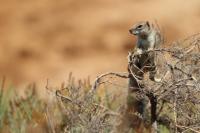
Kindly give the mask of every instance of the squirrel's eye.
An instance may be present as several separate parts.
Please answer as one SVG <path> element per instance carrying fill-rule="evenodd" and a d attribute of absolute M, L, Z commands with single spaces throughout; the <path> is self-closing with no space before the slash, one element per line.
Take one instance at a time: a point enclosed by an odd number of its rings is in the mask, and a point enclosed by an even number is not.
<path fill-rule="evenodd" d="M 140 25 L 136 28 L 142 28 L 143 25 Z"/>

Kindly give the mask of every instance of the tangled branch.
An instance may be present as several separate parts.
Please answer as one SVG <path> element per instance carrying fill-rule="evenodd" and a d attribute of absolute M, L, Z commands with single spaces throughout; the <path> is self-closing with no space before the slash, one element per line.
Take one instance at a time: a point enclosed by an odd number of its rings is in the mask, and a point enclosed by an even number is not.
<path fill-rule="evenodd" d="M 195 35 L 182 41 L 178 41 L 174 43 L 171 47 L 167 48 L 155 49 L 150 51 L 146 51 L 146 53 L 155 52 L 157 56 L 158 60 L 156 63 L 159 73 L 159 77 L 161 80 L 161 82 L 153 82 L 146 78 L 142 80 L 137 80 L 138 84 L 142 84 L 143 86 L 142 93 L 147 96 L 156 98 L 158 105 L 159 113 L 154 114 L 157 120 L 161 118 L 163 114 L 164 115 L 169 117 L 166 123 L 166 127 L 170 122 L 170 127 L 173 132 L 182 132 L 188 130 L 190 130 L 197 133 L 200 128 L 200 105 L 198 105 L 200 102 L 200 41 L 200 35 L 199 33 Z M 120 75 L 113 73 L 107 73 L 101 75 L 97 77 L 93 85 L 91 90 L 95 91 L 101 83 L 101 79 L 109 75 L 118 76 L 124 78 L 129 78 L 129 76 Z M 129 63 L 140 55 L 134 54 L 129 54 L 128 61 Z M 136 79 L 139 78 L 131 71 L 132 76 Z M 171 113 L 173 117 L 169 118 Z M 162 104 L 165 103 L 165 105 Z"/>

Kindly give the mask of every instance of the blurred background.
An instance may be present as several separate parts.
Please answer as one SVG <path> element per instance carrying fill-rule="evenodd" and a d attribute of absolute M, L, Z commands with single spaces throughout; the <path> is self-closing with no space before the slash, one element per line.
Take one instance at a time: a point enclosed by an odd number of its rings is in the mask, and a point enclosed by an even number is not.
<path fill-rule="evenodd" d="M 142 20 L 157 21 L 165 35 L 167 43 L 173 42 L 178 39 L 182 39 L 200 31 L 200 0 L 192 0 L 188 1 L 178 0 L 106 0 L 20 0 L 0 0 L 0 77 L 6 76 L 7 80 L 17 86 L 24 85 L 33 82 L 40 84 L 46 84 L 47 77 L 51 83 L 59 83 L 66 80 L 70 71 L 78 79 L 83 79 L 89 76 L 92 81 L 98 74 L 110 71 L 126 71 L 127 65 L 127 51 L 134 46 L 135 38 L 128 33 L 128 29 L 135 23 Z"/>

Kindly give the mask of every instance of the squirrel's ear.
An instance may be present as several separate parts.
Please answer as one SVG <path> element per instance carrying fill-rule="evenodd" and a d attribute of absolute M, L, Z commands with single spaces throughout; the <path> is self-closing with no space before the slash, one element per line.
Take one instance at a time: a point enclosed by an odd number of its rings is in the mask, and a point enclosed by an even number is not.
<path fill-rule="evenodd" d="M 146 21 L 147 26 L 150 27 L 150 25 L 148 21 Z"/>

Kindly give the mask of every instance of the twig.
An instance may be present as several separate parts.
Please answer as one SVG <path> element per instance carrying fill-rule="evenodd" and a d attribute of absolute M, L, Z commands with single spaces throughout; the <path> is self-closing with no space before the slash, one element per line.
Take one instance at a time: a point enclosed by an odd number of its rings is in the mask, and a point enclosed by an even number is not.
<path fill-rule="evenodd" d="M 200 131 L 198 131 L 192 128 L 185 126 L 180 125 L 176 125 L 176 127 L 188 129 L 196 133 L 200 133 Z"/>
<path fill-rule="evenodd" d="M 177 95 L 176 97 L 177 93 L 177 89 L 175 89 L 175 95 L 174 99 L 175 97 L 174 102 L 173 108 L 174 120 L 175 126 L 177 125 L 177 113 L 175 112 L 177 112 L 176 108 L 177 104 Z M 175 129 L 175 133 L 177 133 L 177 127 L 175 127 Z"/>
<path fill-rule="evenodd" d="M 55 130 L 55 128 L 52 120 L 49 113 L 48 106 L 46 109 L 45 115 L 49 128 L 50 130 L 51 128 L 52 133 L 56 133 Z"/>
<path fill-rule="evenodd" d="M 122 78 L 128 78 L 128 74 L 125 72 L 121 73 L 107 72 L 109 73 L 102 74 L 98 76 L 97 77 L 94 82 L 90 91 L 90 93 L 95 91 L 99 85 L 100 80 L 105 77 L 108 76 L 113 75 L 111 76 L 116 76 Z"/>
<path fill-rule="evenodd" d="M 121 115 L 118 113 L 113 111 L 106 107 L 105 106 L 94 103 L 91 104 L 102 109 L 108 111 L 107 114 L 117 116 Z M 60 97 L 60 98 L 68 101 L 79 106 L 80 108 L 81 106 L 81 105 L 75 102 L 69 97 L 62 95 L 58 89 L 56 92 L 56 96 Z"/>

